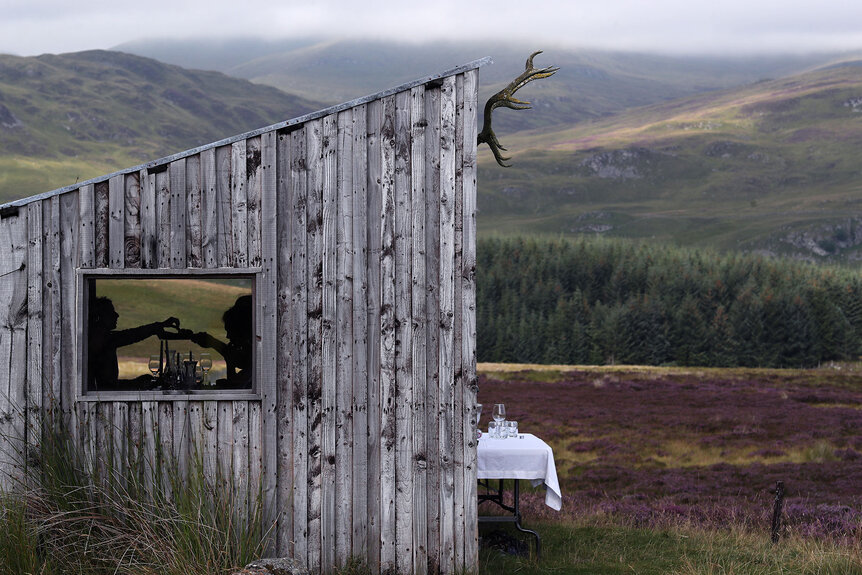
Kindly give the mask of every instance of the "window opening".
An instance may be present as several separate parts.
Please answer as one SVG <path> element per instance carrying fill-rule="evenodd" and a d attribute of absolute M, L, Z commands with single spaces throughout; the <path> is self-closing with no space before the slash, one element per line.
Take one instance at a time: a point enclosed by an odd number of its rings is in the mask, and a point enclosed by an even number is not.
<path fill-rule="evenodd" d="M 252 277 L 215 277 L 199 276 L 177 277 L 108 277 L 100 276 L 86 278 L 85 341 L 84 356 L 85 392 L 150 391 L 171 394 L 203 393 L 221 390 L 252 390 L 254 358 L 254 306 Z"/>

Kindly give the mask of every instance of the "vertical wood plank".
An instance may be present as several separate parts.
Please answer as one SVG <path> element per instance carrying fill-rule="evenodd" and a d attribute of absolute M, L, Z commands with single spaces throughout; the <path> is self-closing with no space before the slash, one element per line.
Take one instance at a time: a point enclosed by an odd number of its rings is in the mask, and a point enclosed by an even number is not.
<path fill-rule="evenodd" d="M 50 224 L 51 244 L 51 273 L 47 284 L 51 292 L 51 345 L 48 351 L 50 355 L 51 371 L 50 397 L 54 398 L 54 407 L 62 414 L 64 401 L 62 389 L 63 377 L 61 354 L 63 339 L 63 304 L 60 298 L 60 269 L 62 258 L 60 235 L 61 235 L 60 212 L 60 196 L 52 196 L 51 201 L 51 220 Z"/>
<path fill-rule="evenodd" d="M 334 378 L 335 406 L 335 493 L 335 557 L 339 565 L 343 565 L 352 554 L 352 493 L 354 460 L 353 455 L 353 334 L 353 167 L 353 114 L 351 109 L 338 113 L 337 138 L 337 199 L 335 230 L 335 245 L 336 253 L 334 294 L 336 318 L 333 331 L 336 339 L 334 357 L 337 361 L 337 371 Z"/>
<path fill-rule="evenodd" d="M 126 175 L 124 179 L 124 223 L 123 227 L 124 235 L 124 267 L 131 268 L 141 268 L 141 191 L 140 172 L 135 172 Z"/>
<path fill-rule="evenodd" d="M 293 217 L 295 207 L 291 167 L 292 161 L 291 134 L 282 132 L 277 135 L 276 193 L 277 273 L 277 357 L 276 379 L 277 411 L 277 456 L 276 508 L 277 530 L 275 551 L 280 557 L 292 553 L 291 544 L 293 537 L 294 441 L 293 416 L 293 399 L 294 383 L 293 362 L 296 352 L 294 347 L 293 272 L 292 264 L 294 257 L 293 235 L 296 224 Z"/>
<path fill-rule="evenodd" d="M 162 470 L 159 466 L 158 454 L 159 438 L 159 424 L 158 403 L 154 401 L 143 401 L 141 405 L 141 415 L 142 427 L 141 450 L 142 472 L 144 484 L 155 491 L 161 483 L 160 473 Z M 95 405 L 94 401 L 87 405 Z"/>
<path fill-rule="evenodd" d="M 97 481 L 105 481 L 113 471 L 112 466 L 113 456 L 111 426 L 113 418 L 113 405 L 108 402 L 94 402 L 88 423 L 90 436 L 94 439 L 94 464 L 92 469 Z"/>
<path fill-rule="evenodd" d="M 10 355 L 5 357 L 10 385 L 6 395 L 13 407 L 14 416 L 11 422 L 11 436 L 6 436 L 14 441 L 13 445 L 19 456 L 17 460 L 17 471 L 22 473 L 25 466 L 29 463 L 25 455 L 27 432 L 26 426 L 27 416 L 31 411 L 28 401 L 27 385 L 28 305 L 28 275 L 27 267 L 29 242 L 28 237 L 28 210 L 22 208 L 15 217 L 0 219 L 0 223 L 8 221 L 8 243 L 4 240 L 4 262 L 1 268 L 4 274 L 4 287 L 9 288 L 7 314 L 3 321 L 4 336 L 9 339 Z M 8 256 L 11 260 L 5 261 Z"/>
<path fill-rule="evenodd" d="M 441 92 L 439 87 L 427 90 L 425 103 L 427 128 L 425 134 L 426 174 L 426 315 L 428 319 L 426 333 L 426 451 L 428 455 L 427 488 L 429 504 L 427 508 L 429 571 L 440 569 L 441 539 L 441 479 L 439 421 L 440 387 L 439 357 L 440 333 L 439 277 L 440 259 L 440 162 Z"/>
<path fill-rule="evenodd" d="M 401 572 L 414 573 L 413 556 L 414 529 L 413 504 L 413 426 L 412 422 L 413 382 L 412 360 L 413 328 L 411 288 L 412 280 L 412 253 L 411 152 L 410 148 L 411 128 L 411 99 L 409 90 L 396 94 L 395 127 L 394 214 L 395 294 L 395 358 L 396 378 L 395 411 L 396 424 L 395 429 L 396 547 L 397 567 Z"/>
<path fill-rule="evenodd" d="M 118 401 L 109 403 L 113 412 L 109 431 L 111 436 L 110 440 L 112 449 L 110 454 L 114 485 L 118 485 L 125 489 L 127 488 L 128 458 L 128 406 L 126 402 L 120 402 Z"/>
<path fill-rule="evenodd" d="M 308 298 L 307 302 L 308 394 L 308 535 L 308 557 L 310 571 L 320 571 L 322 564 L 321 498 L 322 482 L 322 426 L 324 414 L 322 409 L 323 361 L 322 355 L 323 237 L 322 223 L 323 177 L 323 120 L 314 120 L 305 125 L 307 146 L 308 179 L 307 202 L 307 256 Z"/>
<path fill-rule="evenodd" d="M 42 231 L 43 224 L 41 202 L 27 206 L 30 210 L 29 217 L 33 219 L 38 218 L 38 227 L 33 227 L 37 223 L 31 221 L 30 248 L 32 257 L 38 257 L 38 262 L 32 261 L 27 265 L 31 276 L 29 282 L 30 290 L 34 292 L 28 298 L 28 312 L 31 318 L 28 330 L 28 354 L 31 359 L 28 369 L 28 378 L 31 392 L 39 388 L 39 408 L 29 414 L 34 422 L 42 418 L 42 399 L 41 392 L 44 369 L 42 362 L 43 319 L 42 272 L 43 260 Z M 80 268 L 92 268 L 95 263 L 95 234 L 94 223 L 95 219 L 94 188 L 92 184 L 79 187 L 78 194 L 79 248 Z M 86 428 L 88 417 L 86 405 L 80 404 L 76 409 L 79 444 L 84 454 L 90 446 L 90 438 Z M 83 366 L 83 346 L 78 345 L 76 351 L 77 366 Z M 83 337 L 81 331 L 76 329 L 76 337 L 80 342 Z M 36 428 L 28 423 L 28 429 L 32 434 Z"/>
<path fill-rule="evenodd" d="M 77 339 L 77 317 L 78 309 L 76 297 L 76 270 L 79 265 L 80 250 L 79 241 L 79 200 L 77 191 L 63 193 L 59 199 L 60 246 L 58 273 L 61 328 L 61 344 L 55 351 L 58 355 L 62 386 L 62 406 L 65 415 L 72 414 L 77 391 L 77 360 L 74 343 Z M 70 427 L 75 422 L 70 420 Z"/>
<path fill-rule="evenodd" d="M 321 339 L 320 343 L 321 365 L 321 430 L 321 566 L 324 572 L 331 572 L 335 564 L 336 538 L 335 514 L 336 510 L 336 443 L 337 399 L 336 385 L 339 361 L 344 358 L 337 358 L 337 288 L 337 218 L 338 196 L 337 161 L 338 123 L 336 114 L 323 117 L 321 149 L 322 154 L 321 211 L 322 218 L 320 231 L 321 255 Z"/>
<path fill-rule="evenodd" d="M 189 473 L 189 477 L 194 477 L 203 471 L 204 461 L 204 451 L 205 423 L 204 402 L 198 401 L 188 401 L 187 407 L 189 458 L 188 469 Z M 204 475 L 208 479 L 215 476 Z"/>
<path fill-rule="evenodd" d="M 291 300 L 291 364 L 293 431 L 293 484 L 293 556 L 309 566 L 308 498 L 309 476 L 309 433 L 308 365 L 307 302 L 308 293 L 307 218 L 307 186 L 306 133 L 303 128 L 290 133 L 290 183 L 292 202 L 287 208 L 291 226 L 290 294 Z"/>
<path fill-rule="evenodd" d="M 367 300 L 367 358 L 368 364 L 367 379 L 367 447 L 368 475 L 367 518 L 368 562 L 373 570 L 382 567 L 379 542 L 381 537 L 381 409 L 380 398 L 381 334 L 380 330 L 381 312 L 381 294 L 380 271 L 381 254 L 382 172 L 381 130 L 383 113 L 382 101 L 376 100 L 367 104 L 367 192 L 368 196 L 367 219 L 367 260 L 368 264 L 367 279 L 368 283 Z"/>
<path fill-rule="evenodd" d="M 173 440 L 171 452 L 176 462 L 176 470 L 177 476 L 181 481 L 185 481 L 189 475 L 190 449 L 189 408 L 189 402 L 185 400 L 176 400 L 171 402 L 173 409 L 173 413 L 172 424 L 173 428 L 172 437 Z"/>
<path fill-rule="evenodd" d="M 217 253 L 217 267 L 229 267 L 233 265 L 232 198 L 231 185 L 233 148 L 229 146 L 223 146 L 216 149 L 215 153 L 216 169 L 216 187 L 217 219 L 216 239 Z"/>
<path fill-rule="evenodd" d="M 95 267 L 96 260 L 95 247 L 95 207 L 94 188 L 93 184 L 88 184 L 79 188 L 79 219 L 81 227 L 80 229 L 81 265 L 82 268 L 91 268 Z M 35 204 L 29 204 L 38 206 L 42 202 Z"/>
<path fill-rule="evenodd" d="M 234 482 L 234 443 L 235 439 L 234 422 L 234 401 L 217 401 L 217 407 L 218 411 L 217 420 L 218 447 L 217 460 L 218 469 L 217 482 L 218 488 L 225 493 L 231 493 L 234 497 L 238 497 L 237 487 Z"/>
<path fill-rule="evenodd" d="M 125 177 L 121 174 L 109 178 L 109 219 L 108 248 L 108 267 L 119 269 L 124 266 L 125 254 L 125 233 L 124 229 L 125 219 Z"/>
<path fill-rule="evenodd" d="M 170 268 L 172 256 L 171 249 L 171 238 L 172 234 L 171 223 L 171 184 L 169 171 L 160 171 L 155 174 L 156 222 L 157 234 L 156 268 Z"/>
<path fill-rule="evenodd" d="M 95 402 L 83 402 L 79 404 L 80 422 L 80 432 L 82 451 L 85 461 L 86 469 L 94 474 L 97 467 L 96 459 L 102 455 L 97 451 L 97 430 L 98 404 Z"/>
<path fill-rule="evenodd" d="M 78 193 L 79 249 L 80 267 L 85 270 L 95 266 L 95 207 L 94 188 L 92 183 L 79 187 Z M 30 330 L 38 330 L 38 335 L 31 332 L 28 353 L 32 355 L 33 361 L 28 370 L 33 375 L 37 374 L 40 381 L 44 372 L 40 361 L 41 357 L 42 321 L 31 321 Z M 80 446 L 85 456 L 93 445 L 93 439 L 89 433 L 89 414 L 87 404 L 79 404 L 76 408 Z M 30 266 L 30 273 L 39 272 L 39 280 L 30 279 L 31 289 L 39 289 L 39 296 L 31 298 L 31 305 L 39 305 L 31 310 L 31 316 L 41 317 L 43 306 L 41 290 L 41 271 L 42 263 L 41 256 L 42 248 L 40 243 L 38 271 L 35 264 Z M 84 368 L 83 346 L 76 347 L 76 358 L 78 369 L 75 375 L 81 374 L 81 391 L 85 389 L 86 374 Z M 83 329 L 76 328 L 76 339 L 83 342 Z M 42 227 L 41 208 L 38 208 L 39 226 Z M 35 235 L 31 235 L 31 251 L 36 240 Z M 33 353 L 34 346 L 39 351 L 38 355 Z M 33 234 L 37 233 L 37 229 L 33 228 Z M 92 456 L 87 460 L 92 463 Z"/>
<path fill-rule="evenodd" d="M 247 201 L 247 178 L 246 141 L 242 140 L 231 144 L 231 197 L 230 201 L 231 211 L 231 237 L 233 250 L 230 258 L 231 266 L 240 268 L 248 266 Z"/>
<path fill-rule="evenodd" d="M 247 242 L 248 252 L 247 257 L 248 265 L 254 267 L 261 267 L 261 247 L 262 187 L 263 181 L 262 144 L 260 136 L 247 139 L 246 152 L 246 163 L 247 185 L 246 189 L 247 205 Z"/>
<path fill-rule="evenodd" d="M 0 253 L 0 323 L 0 353 L 4 359 L 5 369 L 0 370 L 0 489 L 11 489 L 24 479 L 22 472 L 25 464 L 27 397 L 25 384 L 27 363 L 27 304 L 28 296 L 26 267 L 28 244 L 27 210 L 20 210 L 17 215 L 0 219 L 0 243 L 4 248 Z"/>
<path fill-rule="evenodd" d="M 426 332 L 427 328 L 426 291 L 425 166 L 425 133 L 427 121 L 425 115 L 425 92 L 424 85 L 411 89 L 411 126 L 410 130 L 411 146 L 410 180 L 411 184 L 411 239 L 412 243 L 411 264 L 411 312 L 413 328 L 410 352 L 412 363 L 413 400 L 412 411 L 413 430 L 411 439 L 414 459 L 411 471 L 413 475 L 413 567 L 415 575 L 426 575 L 428 563 L 427 547 L 428 533 L 428 513 L 427 469 L 428 459 L 426 444 Z"/>
<path fill-rule="evenodd" d="M 140 209 L 141 229 L 141 267 L 147 269 L 158 268 L 158 239 L 156 191 L 156 179 L 155 174 L 151 174 L 146 170 L 142 170 L 138 173 L 141 184 L 141 205 Z"/>
<path fill-rule="evenodd" d="M 440 496 L 441 514 L 440 522 L 441 526 L 441 572 L 454 572 L 455 540 L 455 473 L 453 457 L 454 447 L 454 373 L 453 356 L 454 334 L 453 330 L 454 310 L 454 268 L 455 250 L 454 241 L 455 173 L 455 78 L 448 77 L 443 79 L 441 90 L 440 173 L 440 208 L 439 301 L 440 318 L 439 355 L 440 392 L 439 405 L 439 456 L 441 464 L 441 492 Z"/>
<path fill-rule="evenodd" d="M 188 267 L 197 268 L 203 267 L 202 242 L 202 186 L 201 163 L 201 154 L 186 158 L 186 190 L 187 224 L 186 234 L 187 238 L 186 253 Z"/>
<path fill-rule="evenodd" d="M 262 428 L 261 462 L 262 466 L 262 520 L 265 529 L 273 535 L 267 539 L 266 550 L 271 553 L 275 551 L 277 532 L 273 527 L 277 519 L 278 445 L 278 418 L 283 413 L 278 410 L 279 393 L 277 364 L 278 338 L 277 323 L 279 302 L 278 297 L 278 212 L 277 193 L 278 189 L 277 138 L 275 131 L 270 131 L 261 136 L 260 234 L 261 276 L 257 286 L 259 297 L 257 308 L 259 316 L 260 335 L 258 355 L 259 359 L 257 383 L 261 394 Z M 286 386 L 279 389 L 290 389 Z"/>
<path fill-rule="evenodd" d="M 249 401 L 232 401 L 233 421 L 233 435 L 231 443 L 232 449 L 233 472 L 232 481 L 233 487 L 236 491 L 236 510 L 241 518 L 247 518 L 251 488 L 249 480 Z"/>
<path fill-rule="evenodd" d="M 476 365 L 476 286 L 475 282 L 477 225 L 476 220 L 477 199 L 476 194 L 476 155 L 478 88 L 478 70 L 471 70 L 464 73 L 463 110 L 463 138 L 461 145 L 463 153 L 462 262 L 461 280 L 462 284 L 462 313 L 460 327 L 462 331 L 462 364 L 465 400 L 465 409 L 470 415 L 466 434 L 464 463 L 465 507 L 465 571 L 478 569 L 477 459 L 475 435 L 473 431 L 477 423 L 475 407 L 477 402 L 478 384 Z"/>
<path fill-rule="evenodd" d="M 140 401 L 131 401 L 128 405 L 128 430 L 126 437 L 128 445 L 126 448 L 127 457 L 129 462 L 129 480 L 140 483 L 143 478 L 143 468 L 142 464 L 143 460 L 143 424 L 142 419 L 143 413 Z"/>
<path fill-rule="evenodd" d="M 54 314 L 54 258 L 55 237 L 54 212 L 54 199 L 42 200 L 42 244 L 43 248 L 42 261 L 42 333 L 42 382 L 43 416 L 51 420 L 59 407 L 60 398 L 54 386 L 53 360 L 54 338 L 53 332 L 55 319 Z"/>
<path fill-rule="evenodd" d="M 262 491 L 263 485 L 262 462 L 262 416 L 260 402 L 256 401 L 247 401 L 248 421 L 247 457 L 248 465 L 247 486 L 246 486 L 248 506 L 246 511 L 249 523 L 262 520 L 261 514 L 265 511 L 262 507 Z"/>
<path fill-rule="evenodd" d="M 465 420 L 464 407 L 464 388 L 462 362 L 461 283 L 460 279 L 462 254 L 463 150 L 463 76 L 458 74 L 455 78 L 456 88 L 456 107 L 454 148 L 455 152 L 455 172 L 454 241 L 455 258 L 453 264 L 454 315 L 453 328 L 454 407 L 454 445 L 453 458 L 455 486 L 455 569 L 464 569 L 465 532 L 464 515 L 465 504 L 464 465 L 465 448 L 464 425 Z"/>
<path fill-rule="evenodd" d="M 186 247 L 187 243 L 186 232 L 187 209 L 186 200 L 186 158 L 181 158 L 170 163 L 169 169 L 170 203 L 170 267 L 176 269 L 182 269 L 186 267 Z"/>
<path fill-rule="evenodd" d="M 94 184 L 95 204 L 95 267 L 100 268 L 104 268 L 109 267 L 109 256 L 108 252 L 109 242 L 110 213 L 109 208 L 109 182 L 104 181 Z"/>
<path fill-rule="evenodd" d="M 43 327 L 43 237 L 43 213 L 42 202 L 37 201 L 27 205 L 27 228 L 28 244 L 26 268 L 27 280 L 27 376 L 26 401 L 27 407 L 26 428 L 28 448 L 33 449 L 41 439 L 43 399 L 42 392 L 43 366 L 42 361 Z"/>
<path fill-rule="evenodd" d="M 170 501 L 173 496 L 171 477 L 178 475 L 178 470 L 174 465 L 176 461 L 171 461 L 174 457 L 174 409 L 173 402 L 167 401 L 157 402 L 158 435 L 156 475 L 160 481 L 162 489 Z"/>
<path fill-rule="evenodd" d="M 352 233 L 353 315 L 351 322 L 353 330 L 353 372 L 352 381 L 353 423 L 352 510 L 352 555 L 356 557 L 368 557 L 368 486 L 369 482 L 368 467 L 368 390 L 367 315 L 368 270 L 367 235 L 368 223 L 367 212 L 368 200 L 366 179 L 368 170 L 367 153 L 367 108 L 363 105 L 353 109 L 352 185 L 353 219 Z"/>
<path fill-rule="evenodd" d="M 201 436 L 201 446 L 203 470 L 207 478 L 212 482 L 213 486 L 218 486 L 219 469 L 218 467 L 219 439 L 218 430 L 219 408 L 219 402 L 215 401 L 205 401 L 202 406 L 203 412 L 201 420 L 202 427 Z"/>
<path fill-rule="evenodd" d="M 209 268 L 218 267 L 218 244 L 219 218 L 218 185 L 216 169 L 216 150 L 212 148 L 200 152 L 201 169 L 201 247 L 202 267 Z"/>
<path fill-rule="evenodd" d="M 380 135 L 382 157 L 381 178 L 381 206 L 380 299 L 381 308 L 379 329 L 381 333 L 380 348 L 380 389 L 381 419 L 380 479 L 381 499 L 381 565 L 383 569 L 395 569 L 397 555 L 395 502 L 396 484 L 396 409 L 397 381 L 396 377 L 395 282 L 395 192 L 394 188 L 395 170 L 395 119 L 396 109 L 394 95 L 383 99 L 383 114 Z"/>

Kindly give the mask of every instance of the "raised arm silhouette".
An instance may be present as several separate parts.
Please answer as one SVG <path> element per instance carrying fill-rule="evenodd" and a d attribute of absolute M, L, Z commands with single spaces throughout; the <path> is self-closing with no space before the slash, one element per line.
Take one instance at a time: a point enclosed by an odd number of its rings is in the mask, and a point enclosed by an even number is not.
<path fill-rule="evenodd" d="M 216 384 L 221 387 L 232 388 L 244 388 L 250 386 L 251 380 L 253 357 L 253 313 L 252 298 L 249 294 L 238 298 L 232 307 L 225 311 L 222 318 L 228 342 L 224 342 L 205 332 L 199 332 L 192 335 L 190 339 L 199 346 L 213 349 L 225 359 L 227 370 L 226 378 L 218 380 Z"/>
<path fill-rule="evenodd" d="M 119 380 L 119 371 L 117 355 L 117 349 L 143 340 L 152 336 L 168 339 L 189 338 L 193 333 L 189 330 L 180 330 L 180 321 L 174 317 L 169 317 L 163 321 L 121 330 L 116 329 L 119 316 L 114 307 L 112 300 L 106 297 L 97 297 L 89 307 L 88 338 L 88 387 L 89 391 L 128 389 L 134 389 L 149 383 L 151 379 L 147 374 L 133 380 Z M 169 327 L 176 331 L 165 331 Z"/>

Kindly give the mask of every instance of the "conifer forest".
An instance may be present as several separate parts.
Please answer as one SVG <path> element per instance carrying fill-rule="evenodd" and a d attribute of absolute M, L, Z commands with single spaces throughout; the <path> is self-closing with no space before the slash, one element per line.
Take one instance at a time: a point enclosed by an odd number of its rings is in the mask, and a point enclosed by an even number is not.
<path fill-rule="evenodd" d="M 862 280 L 856 270 L 848 267 L 816 265 L 794 260 L 598 238 L 579 238 L 497 237 L 480 239 L 477 248 L 477 354 L 480 362 L 667 365 L 733 367 L 809 367 L 832 361 L 856 360 L 862 353 Z"/>

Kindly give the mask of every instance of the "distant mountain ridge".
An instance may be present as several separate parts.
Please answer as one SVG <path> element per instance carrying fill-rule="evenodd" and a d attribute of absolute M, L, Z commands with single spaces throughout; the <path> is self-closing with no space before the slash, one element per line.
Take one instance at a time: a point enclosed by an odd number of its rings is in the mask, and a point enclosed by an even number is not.
<path fill-rule="evenodd" d="M 480 98 L 482 102 L 520 73 L 529 54 L 536 50 L 546 50 L 535 60 L 536 66 L 555 65 L 561 68 L 551 81 L 530 84 L 521 94 L 535 105 L 530 112 L 521 114 L 503 112 L 495 120 L 501 133 L 573 123 L 614 114 L 626 109 L 713 90 L 745 85 L 766 78 L 780 77 L 821 66 L 836 59 L 839 55 L 783 56 L 765 56 L 748 58 L 682 57 L 575 49 L 543 44 L 527 45 L 503 41 L 497 43 L 469 41 L 462 42 L 402 43 L 384 41 L 302 38 L 280 41 L 269 41 L 252 39 L 224 41 L 144 41 L 122 44 L 116 49 L 187 67 L 209 69 L 275 87 L 313 100 L 335 104 L 373 93 L 490 55 L 495 63 L 480 70 Z"/>
<path fill-rule="evenodd" d="M 317 110 L 323 105 L 278 90 L 214 72 L 188 70 L 130 54 L 107 51 L 90 51 L 77 53 L 23 58 L 0 54 L 0 199 L 6 200 L 41 192 L 154 159 Z"/>

